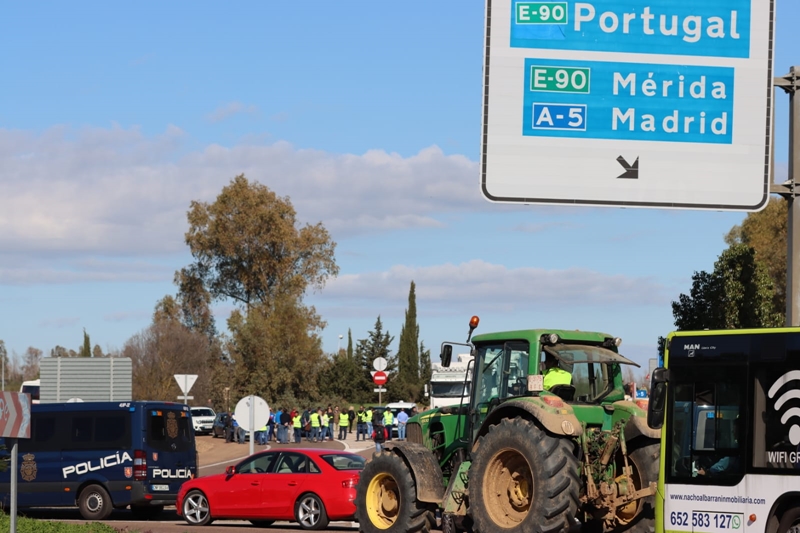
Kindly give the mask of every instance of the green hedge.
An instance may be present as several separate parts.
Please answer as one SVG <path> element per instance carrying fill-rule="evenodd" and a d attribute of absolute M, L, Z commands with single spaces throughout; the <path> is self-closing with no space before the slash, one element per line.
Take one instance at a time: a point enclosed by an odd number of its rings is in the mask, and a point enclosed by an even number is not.
<path fill-rule="evenodd" d="M 96 522 L 87 524 L 74 524 L 32 519 L 17 516 L 17 533 L 118 533 L 118 530 L 108 525 Z M 10 516 L 4 513 L 0 513 L 0 531 L 10 531 Z"/>

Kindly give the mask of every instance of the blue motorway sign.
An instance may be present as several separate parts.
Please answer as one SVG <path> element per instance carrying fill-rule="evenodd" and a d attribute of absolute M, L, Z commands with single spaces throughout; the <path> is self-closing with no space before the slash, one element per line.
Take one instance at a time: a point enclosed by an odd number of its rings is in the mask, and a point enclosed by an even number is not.
<path fill-rule="evenodd" d="M 514 1 L 511 13 L 510 43 L 512 47 L 547 49 L 621 52 L 653 54 L 692 55 L 747 58 L 750 53 L 751 0 L 696 0 L 691 2 L 671 0 L 595 0 L 588 2 L 544 2 Z"/>
<path fill-rule="evenodd" d="M 481 166 L 481 193 L 490 201 L 507 202 L 746 210 L 760 210 L 768 199 L 771 150 L 772 56 L 775 0 L 486 0 L 485 71 Z"/>
<path fill-rule="evenodd" d="M 524 59 L 522 133 L 526 136 L 535 136 L 731 144 L 733 127 L 734 68 L 662 64 L 658 65 L 637 63 Z M 574 91 L 575 76 L 564 76 L 565 68 L 584 74 L 576 81 L 591 88 L 585 92 Z M 550 83 L 562 78 L 564 83 Z"/>

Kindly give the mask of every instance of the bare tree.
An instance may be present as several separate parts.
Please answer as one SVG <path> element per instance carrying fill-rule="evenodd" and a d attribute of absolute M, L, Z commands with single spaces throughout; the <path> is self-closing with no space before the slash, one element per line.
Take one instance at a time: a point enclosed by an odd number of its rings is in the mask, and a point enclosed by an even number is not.
<path fill-rule="evenodd" d="M 32 380 L 37 378 L 39 374 L 39 367 L 42 356 L 42 351 L 34 347 L 28 347 L 24 355 L 24 361 L 22 367 L 23 380 Z"/>
<path fill-rule="evenodd" d="M 213 366 L 210 361 L 215 351 L 213 344 L 205 335 L 191 331 L 179 322 L 172 320 L 156 320 L 153 324 L 127 341 L 122 351 L 122 356 L 131 358 L 133 374 L 133 398 L 137 400 L 156 400 L 175 401 L 181 392 L 174 378 L 174 374 L 198 374 L 198 379 L 192 390 L 192 395 L 197 398 L 196 403 L 205 404 L 210 395 Z"/>

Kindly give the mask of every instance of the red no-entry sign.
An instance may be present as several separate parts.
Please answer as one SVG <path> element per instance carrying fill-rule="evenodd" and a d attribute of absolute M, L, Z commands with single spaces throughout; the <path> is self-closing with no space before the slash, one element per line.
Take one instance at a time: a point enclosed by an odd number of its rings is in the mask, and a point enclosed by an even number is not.
<path fill-rule="evenodd" d="M 387 376 L 385 372 L 381 371 L 376 371 L 374 375 L 373 376 L 373 380 L 375 384 L 380 386 L 381 385 L 385 384 L 387 380 Z"/>

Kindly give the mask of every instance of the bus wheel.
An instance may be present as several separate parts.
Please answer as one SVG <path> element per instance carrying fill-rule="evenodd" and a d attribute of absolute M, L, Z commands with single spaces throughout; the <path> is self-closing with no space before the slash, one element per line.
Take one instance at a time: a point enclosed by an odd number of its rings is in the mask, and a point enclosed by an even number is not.
<path fill-rule="evenodd" d="M 660 453 L 660 442 L 647 439 L 645 444 L 635 447 L 629 454 L 629 460 L 633 471 L 632 475 L 635 490 L 647 488 L 651 482 L 657 482 L 658 476 Z M 654 530 L 655 522 L 654 496 L 651 495 L 617 509 L 617 518 L 619 526 L 615 531 L 630 533 L 649 533 Z"/>
<path fill-rule="evenodd" d="M 517 417 L 513 419 L 502 419 L 499 424 L 490 427 L 488 433 L 479 438 L 470 471 L 470 504 L 468 512 L 473 521 L 474 530 L 483 533 L 490 533 L 502 530 L 508 533 L 551 533 L 566 532 L 572 524 L 577 512 L 580 487 L 578 459 L 574 456 L 574 444 L 570 439 L 551 436 L 530 421 Z"/>
<path fill-rule="evenodd" d="M 777 532 L 779 533 L 795 533 L 800 531 L 800 508 L 790 508 L 781 517 Z"/>
<path fill-rule="evenodd" d="M 101 521 L 107 518 L 111 513 L 113 508 L 111 499 L 107 491 L 101 485 L 92 484 L 84 488 L 80 494 L 78 504 L 82 517 L 87 520 L 97 521 Z"/>

